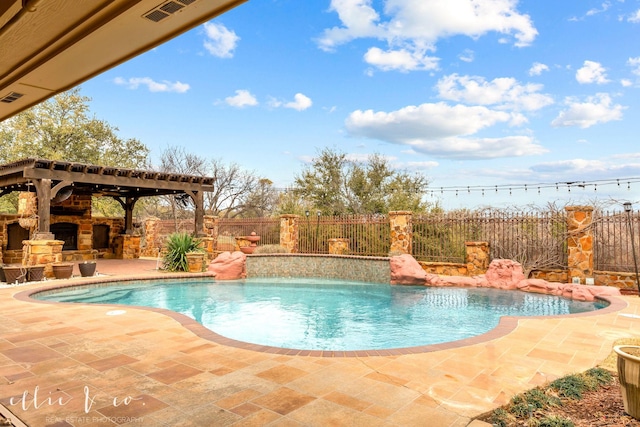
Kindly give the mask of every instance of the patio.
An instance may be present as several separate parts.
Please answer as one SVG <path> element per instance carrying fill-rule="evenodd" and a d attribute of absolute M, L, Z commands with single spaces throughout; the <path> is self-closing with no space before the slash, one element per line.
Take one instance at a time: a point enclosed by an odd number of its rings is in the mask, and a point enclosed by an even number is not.
<path fill-rule="evenodd" d="M 433 352 L 354 357 L 290 354 L 231 346 L 205 338 L 207 332 L 192 325 L 185 326 L 163 312 L 125 307 L 125 313 L 113 315 L 114 307 L 42 303 L 15 296 L 26 291 L 64 282 L 53 281 L 0 289 L 2 308 L 0 326 L 0 403 L 30 426 L 226 426 L 319 426 L 334 425 L 399 426 L 467 426 L 472 418 L 506 402 L 514 394 L 564 375 L 592 368 L 610 353 L 615 339 L 639 335 L 640 298 L 634 295 L 615 298 L 619 303 L 595 315 L 518 320 L 512 331 L 507 327 L 487 341 L 478 340 L 464 347 L 440 346 Z M 155 259 L 97 261 L 100 278 L 133 277 L 167 277 L 169 273 L 157 272 Z M 66 282 L 85 283 L 96 279 L 76 277 Z"/>

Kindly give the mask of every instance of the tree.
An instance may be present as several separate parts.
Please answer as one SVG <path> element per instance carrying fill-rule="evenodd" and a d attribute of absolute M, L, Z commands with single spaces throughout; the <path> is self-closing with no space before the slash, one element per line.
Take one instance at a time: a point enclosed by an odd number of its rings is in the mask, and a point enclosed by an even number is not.
<path fill-rule="evenodd" d="M 273 186 L 273 181 L 263 178 L 258 180 L 257 185 L 253 191 L 247 196 L 245 203 L 245 209 L 242 216 L 249 217 L 267 217 L 275 212 L 279 197 L 277 190 Z"/>
<path fill-rule="evenodd" d="M 410 210 L 414 212 L 425 212 L 429 206 L 422 200 L 428 186 L 428 179 L 419 173 L 414 174 L 404 171 L 394 170 L 387 159 L 378 154 L 370 155 L 365 162 L 349 160 L 346 154 L 325 148 L 300 175 L 295 177 L 293 192 L 302 199 L 298 205 L 311 205 L 325 215 L 383 213 L 395 210 Z"/>
<path fill-rule="evenodd" d="M 162 154 L 160 167 L 162 171 L 213 177 L 213 191 L 204 193 L 204 208 L 206 214 L 224 217 L 253 216 L 262 216 L 270 214 L 273 210 L 277 199 L 277 194 L 270 180 L 257 177 L 254 173 L 242 170 L 238 164 L 225 164 L 219 159 L 210 160 L 195 154 L 189 153 L 182 147 L 168 147 Z M 155 216 L 166 217 L 168 212 L 172 218 L 191 216 L 190 209 L 192 205 L 190 200 L 177 200 L 173 197 L 165 197 L 163 203 L 155 205 Z"/>
<path fill-rule="evenodd" d="M 149 149 L 137 139 L 122 139 L 117 136 L 117 129 L 106 122 L 90 115 L 89 98 L 80 94 L 81 89 L 77 88 L 60 94 L 9 119 L 0 123 L 0 143 L 3 148 L 0 152 L 0 163 L 7 163 L 33 157 L 129 168 L 147 168 Z M 94 199 L 94 212 L 108 214 L 121 213 L 122 209 L 113 199 Z M 7 198 L 13 199 L 11 204 L 15 207 L 17 203 L 15 195 L 11 195 Z"/>
<path fill-rule="evenodd" d="M 76 162 L 135 168 L 145 168 L 148 163 L 149 149 L 137 139 L 123 140 L 116 135 L 118 129 L 110 125 L 105 121 L 90 116 L 89 106 L 90 98 L 81 95 L 79 88 L 62 93 L 5 121 L 0 124 L 0 139 L 3 149 L 0 153 L 0 162 L 6 163 L 30 157 L 39 157 L 54 160 L 65 160 Z"/>

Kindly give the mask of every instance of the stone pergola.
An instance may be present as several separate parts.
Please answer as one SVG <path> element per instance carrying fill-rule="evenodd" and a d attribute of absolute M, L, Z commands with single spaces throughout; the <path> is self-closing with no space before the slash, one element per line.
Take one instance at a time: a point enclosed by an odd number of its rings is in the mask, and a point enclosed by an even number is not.
<path fill-rule="evenodd" d="M 38 232 L 32 239 L 50 240 L 54 238 L 50 230 L 51 202 L 63 200 L 72 194 L 111 197 L 118 201 L 125 211 L 125 235 L 133 232 L 133 210 L 137 201 L 144 197 L 167 195 L 190 197 L 195 204 L 195 224 L 194 235 L 201 235 L 204 223 L 204 191 L 213 191 L 214 178 L 208 177 L 115 167 L 36 158 L 28 158 L 0 166 L 0 196 L 16 191 L 35 191 L 37 200 Z"/>

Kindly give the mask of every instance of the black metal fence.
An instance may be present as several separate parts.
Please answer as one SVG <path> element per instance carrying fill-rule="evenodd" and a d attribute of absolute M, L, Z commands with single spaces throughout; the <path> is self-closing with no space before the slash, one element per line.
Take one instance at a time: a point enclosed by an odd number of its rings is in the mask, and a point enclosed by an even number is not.
<path fill-rule="evenodd" d="M 634 248 L 638 257 L 638 251 L 640 247 L 640 217 L 639 213 L 615 212 L 600 212 L 596 211 L 593 218 L 594 252 L 594 269 L 601 271 L 626 272 L 633 272 L 635 268 L 633 256 Z"/>
<path fill-rule="evenodd" d="M 472 241 L 489 242 L 491 259 L 504 258 L 517 260 L 529 269 L 567 268 L 567 243 L 568 235 L 565 209 L 529 212 L 491 209 L 483 211 L 469 211 L 433 214 L 417 214 L 412 216 L 413 230 L 412 254 L 420 261 L 465 263 L 465 242 Z M 329 238 L 348 238 L 350 254 L 366 256 L 386 256 L 389 252 L 391 236 L 388 215 L 321 216 L 312 215 L 298 219 L 299 241 L 299 253 L 328 253 Z M 594 211 L 593 230 L 594 268 L 599 271 L 634 272 L 633 248 L 640 250 L 640 213 Z M 218 231 L 218 249 L 229 250 L 235 242 L 234 237 L 249 235 L 252 231 L 261 236 L 260 245 L 280 244 L 280 218 L 242 218 L 238 219 L 220 219 Z M 189 226 L 181 221 L 176 228 L 190 230 Z M 634 230 L 634 240 L 630 238 Z"/>
<path fill-rule="evenodd" d="M 389 221 L 387 215 L 361 215 L 339 216 L 317 216 L 301 217 L 299 221 L 299 252 L 317 254 L 328 253 L 329 239 L 338 238 L 349 239 L 350 254 L 365 256 L 388 256 L 390 246 L 390 236 Z"/>
<path fill-rule="evenodd" d="M 235 243 L 235 237 L 247 236 L 254 232 L 261 237 L 258 245 L 278 245 L 280 242 L 280 220 L 277 218 L 224 218 L 219 220 L 218 225 L 218 235 L 217 250 L 233 250 Z"/>
<path fill-rule="evenodd" d="M 513 259 L 532 269 L 543 266 L 547 268 L 560 268 L 567 265 L 566 234 L 566 216 L 563 211 L 525 212 L 516 212 L 497 210 L 418 215 L 413 216 L 413 255 L 420 260 L 435 262 L 465 262 L 465 241 L 481 241 L 489 243 L 492 258 L 504 258 Z"/>

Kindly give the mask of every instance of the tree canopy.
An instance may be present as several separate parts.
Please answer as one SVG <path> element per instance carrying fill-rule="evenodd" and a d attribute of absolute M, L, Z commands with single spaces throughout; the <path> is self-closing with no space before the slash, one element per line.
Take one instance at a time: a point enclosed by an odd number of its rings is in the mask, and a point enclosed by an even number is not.
<path fill-rule="evenodd" d="M 204 193 L 204 208 L 206 214 L 225 217 L 269 216 L 273 211 L 278 197 L 271 181 L 265 178 L 259 178 L 255 173 L 244 170 L 236 163 L 226 164 L 220 159 L 209 159 L 186 151 L 183 147 L 171 146 L 164 150 L 161 157 L 161 170 L 186 174 L 201 175 L 212 177 L 214 191 Z M 166 198 L 167 204 L 170 208 L 172 217 L 177 218 L 188 214 L 187 206 L 181 204 L 172 197 Z M 153 215 L 160 217 L 169 216 L 157 208 Z"/>
<path fill-rule="evenodd" d="M 63 160 L 112 166 L 136 168 L 145 168 L 148 164 L 149 149 L 137 139 L 123 139 L 117 136 L 117 129 L 106 122 L 90 115 L 89 98 L 80 94 L 80 89 L 75 89 L 62 93 L 5 121 L 0 124 L 0 139 L 3 149 L 0 153 L 0 162 L 7 163 L 29 157 L 37 157 L 55 160 Z"/>
<path fill-rule="evenodd" d="M 371 155 L 364 161 L 350 160 L 347 155 L 325 147 L 304 171 L 295 178 L 293 192 L 304 200 L 301 204 L 320 211 L 323 215 L 386 213 L 395 210 L 410 210 L 414 212 L 425 212 L 429 206 L 423 199 L 428 186 L 428 180 L 423 174 L 395 170 L 386 158 L 378 154 Z"/>
<path fill-rule="evenodd" d="M 0 123 L 0 143 L 3 148 L 0 152 L 0 163 L 8 163 L 26 158 L 42 158 L 129 168 L 148 168 L 149 149 L 137 139 L 122 139 L 117 134 L 118 129 L 104 121 L 90 115 L 89 98 L 80 94 L 80 89 L 75 89 L 62 93 L 15 116 Z M 94 200 L 94 210 L 110 216 L 122 211 L 120 205 L 111 200 Z M 1 197 L 0 209 L 4 211 L 16 210 L 16 195 Z"/>

